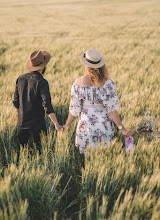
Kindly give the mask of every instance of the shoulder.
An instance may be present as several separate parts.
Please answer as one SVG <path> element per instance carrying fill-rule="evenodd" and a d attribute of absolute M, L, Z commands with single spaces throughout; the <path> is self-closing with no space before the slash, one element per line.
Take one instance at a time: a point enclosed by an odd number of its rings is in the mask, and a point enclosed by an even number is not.
<path fill-rule="evenodd" d="M 27 79 L 28 78 L 28 74 L 30 73 L 24 73 L 26 74 L 22 74 L 19 76 L 18 77 L 16 81 L 16 84 L 20 85 L 18 84 L 20 83 Z"/>
<path fill-rule="evenodd" d="M 24 73 L 26 74 L 21 74 L 17 79 L 17 80 L 22 79 L 28 78 L 26 77 L 30 74 L 28 73 Z"/>
<path fill-rule="evenodd" d="M 83 87 L 80 86 L 82 86 L 82 82 L 81 77 L 80 77 L 76 79 L 72 85 L 71 92 L 72 95 L 74 95 L 80 92 Z"/>
<path fill-rule="evenodd" d="M 49 84 L 47 80 L 43 78 L 42 78 L 38 80 L 38 85 L 39 83 L 40 87 L 49 87 Z"/>
<path fill-rule="evenodd" d="M 76 79 L 74 83 L 79 86 L 81 86 L 81 77 L 80 77 Z"/>
<path fill-rule="evenodd" d="M 48 83 L 48 81 L 44 78 L 42 76 L 41 81 L 46 83 L 47 85 Z"/>
<path fill-rule="evenodd" d="M 91 86 L 90 78 L 89 78 L 88 74 L 87 74 L 83 75 L 83 76 L 78 78 L 75 80 L 75 84 L 79 86 Z"/>

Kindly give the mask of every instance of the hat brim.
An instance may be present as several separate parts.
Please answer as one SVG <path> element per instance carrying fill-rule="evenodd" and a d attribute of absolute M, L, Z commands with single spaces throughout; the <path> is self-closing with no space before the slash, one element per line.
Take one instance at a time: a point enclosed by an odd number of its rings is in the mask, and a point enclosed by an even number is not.
<path fill-rule="evenodd" d="M 26 67 L 28 70 L 32 71 L 36 71 L 41 69 L 47 65 L 47 64 L 50 60 L 50 54 L 46 51 L 42 51 L 42 52 L 44 56 L 44 62 L 39 65 L 35 66 L 32 66 L 31 60 L 28 60 Z"/>
<path fill-rule="evenodd" d="M 98 68 L 102 67 L 105 63 L 104 59 L 105 58 L 101 57 L 101 61 L 97 64 L 94 64 L 90 63 L 86 60 L 84 54 L 85 56 L 85 53 L 80 56 L 80 60 L 82 63 L 83 64 L 88 67 L 93 68 Z"/>

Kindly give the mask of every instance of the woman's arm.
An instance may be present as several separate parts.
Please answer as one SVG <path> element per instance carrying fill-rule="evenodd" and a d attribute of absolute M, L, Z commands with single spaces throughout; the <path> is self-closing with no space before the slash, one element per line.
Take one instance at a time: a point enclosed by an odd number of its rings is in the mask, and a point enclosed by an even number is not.
<path fill-rule="evenodd" d="M 63 127 L 65 129 L 69 129 L 70 126 L 74 118 L 74 117 L 69 111 L 69 113 L 66 123 Z"/>
<path fill-rule="evenodd" d="M 118 114 L 116 110 L 109 112 L 110 115 L 113 120 L 117 126 L 118 128 L 118 126 L 122 126 L 122 129 L 120 130 L 123 135 L 128 136 L 133 136 L 134 132 L 133 130 L 129 130 L 125 129 L 125 128 L 122 123 Z"/>
<path fill-rule="evenodd" d="M 82 100 L 79 99 L 78 94 L 74 86 L 75 86 L 73 83 L 71 90 L 71 97 L 69 109 L 69 113 L 66 123 L 63 127 L 65 129 L 69 129 L 70 126 L 72 122 L 75 117 L 79 117 L 80 113 L 81 113 L 82 105 Z M 76 78 L 76 81 L 75 81 L 78 86 L 79 84 L 79 82 Z"/>

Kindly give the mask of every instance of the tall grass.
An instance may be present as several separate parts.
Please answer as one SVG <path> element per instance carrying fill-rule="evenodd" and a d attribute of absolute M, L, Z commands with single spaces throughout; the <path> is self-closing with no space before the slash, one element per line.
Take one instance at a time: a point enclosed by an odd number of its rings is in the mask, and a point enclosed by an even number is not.
<path fill-rule="evenodd" d="M 84 69 L 79 60 L 80 55 L 89 48 L 95 48 L 101 51 L 106 61 L 107 67 L 117 87 L 116 90 L 118 95 L 120 108 L 119 114 L 126 128 L 133 128 L 140 122 L 146 111 L 150 111 L 156 118 L 160 118 L 159 87 L 160 83 L 159 72 L 159 57 L 160 53 L 159 34 L 160 29 L 159 14 L 160 4 L 158 0 L 149 1 L 145 0 L 118 0 L 114 1 L 104 0 L 100 1 L 96 0 L 82 1 L 55 0 L 39 1 L 14 0 L 10 1 L 0 1 L 0 24 L 1 28 L 0 41 L 0 89 L 1 93 L 0 100 L 0 219 L 89 219 L 135 219 L 146 219 L 159 220 L 160 212 L 160 143 L 155 138 L 151 141 L 146 140 L 142 137 L 135 136 L 136 147 L 134 153 L 126 154 L 124 146 L 124 138 L 116 128 L 115 140 L 104 148 L 100 146 L 95 150 L 88 148 L 85 157 L 85 166 L 83 166 L 83 159 L 74 145 L 77 121 L 76 119 L 68 133 L 57 134 L 52 123 L 46 115 L 46 120 L 48 131 L 47 137 L 42 136 L 42 153 L 40 157 L 32 141 L 21 151 L 19 164 L 17 166 L 17 155 L 18 145 L 16 129 L 17 114 L 12 105 L 16 79 L 20 74 L 27 72 L 25 66 L 30 54 L 37 49 L 46 50 L 51 53 L 51 60 L 47 66 L 45 77 L 49 83 L 53 105 L 59 122 L 62 126 L 67 119 L 71 85 L 76 78 L 84 74 Z"/>

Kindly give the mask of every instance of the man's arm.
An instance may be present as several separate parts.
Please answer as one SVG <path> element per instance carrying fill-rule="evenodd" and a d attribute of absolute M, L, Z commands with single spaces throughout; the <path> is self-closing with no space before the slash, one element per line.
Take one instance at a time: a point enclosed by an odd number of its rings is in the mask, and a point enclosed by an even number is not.
<path fill-rule="evenodd" d="M 60 126 L 57 120 L 55 113 L 51 113 L 48 115 L 54 124 L 57 131 L 60 131 L 62 127 Z"/>
<path fill-rule="evenodd" d="M 51 98 L 49 88 L 48 82 L 45 79 L 42 83 L 41 81 L 40 90 L 40 92 L 42 100 L 42 104 L 47 114 L 50 118 L 54 124 L 56 129 L 56 130 L 60 131 L 61 129 L 61 127 L 58 122 L 54 111 L 53 107 L 51 103 Z"/>
<path fill-rule="evenodd" d="M 18 80 L 17 78 L 16 85 L 14 96 L 13 104 L 17 111 L 18 113 L 19 105 L 19 99 L 18 86 Z"/>

